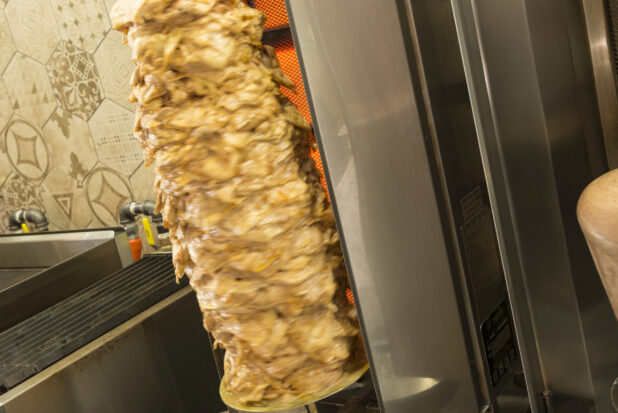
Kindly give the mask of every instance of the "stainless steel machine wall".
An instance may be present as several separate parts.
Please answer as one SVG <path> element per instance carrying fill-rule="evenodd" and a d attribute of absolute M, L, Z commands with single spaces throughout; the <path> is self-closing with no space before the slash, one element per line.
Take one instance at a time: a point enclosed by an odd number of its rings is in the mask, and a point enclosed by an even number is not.
<path fill-rule="evenodd" d="M 473 199 L 487 187 L 513 319 L 532 412 L 610 412 L 609 389 L 618 371 L 618 330 L 576 221 L 575 205 L 583 187 L 608 167 L 600 113 L 595 97 L 591 48 L 598 46 L 587 42 L 585 7 L 572 2 L 524 0 L 465 0 L 435 1 L 411 0 L 360 1 L 288 0 L 289 12 L 313 108 L 313 115 L 359 309 L 382 408 L 387 412 L 480 410 L 501 391 L 489 385 L 487 365 L 480 367 L 479 323 L 490 311 L 497 296 L 480 299 L 474 291 L 474 271 L 466 263 L 468 190 Z M 401 385 L 409 389 L 423 377 L 431 379 L 419 389 L 454 383 L 438 400 L 429 398 L 431 391 L 401 393 Z M 451 23 L 458 36 L 459 50 L 452 48 Z M 470 126 L 473 118 L 476 131 L 476 144 Z"/>
<path fill-rule="evenodd" d="M 464 412 L 480 412 L 457 295 L 426 144 L 428 133 L 422 128 L 396 2 L 368 0 L 343 1 L 319 0 L 288 0 L 288 9 L 314 110 L 313 117 L 321 144 L 340 229 L 364 330 L 377 391 L 383 412 L 394 413 L 455 411 Z"/>
<path fill-rule="evenodd" d="M 575 213 L 577 198 L 583 189 L 601 169 L 593 163 L 605 154 L 593 153 L 603 147 L 601 135 L 589 132 L 601 129 L 597 113 L 596 128 L 585 124 L 595 118 L 587 98 L 591 92 L 581 88 L 594 83 L 584 77 L 593 70 L 582 70 L 582 57 L 590 54 L 589 50 L 581 50 L 582 44 L 572 40 L 583 18 L 572 2 L 524 0 L 452 0 L 481 147 L 490 188 L 492 203 L 498 225 L 500 242 L 516 318 L 520 343 L 535 345 L 528 357 L 527 379 L 533 399 L 542 394 L 548 410 L 558 412 L 611 412 L 610 387 L 618 372 L 618 329 L 578 226 Z"/>

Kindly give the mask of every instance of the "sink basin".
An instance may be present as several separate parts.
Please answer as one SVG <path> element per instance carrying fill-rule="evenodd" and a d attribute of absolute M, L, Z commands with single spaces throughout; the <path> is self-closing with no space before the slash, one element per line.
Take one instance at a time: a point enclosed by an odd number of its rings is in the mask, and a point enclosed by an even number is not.
<path fill-rule="evenodd" d="M 7 235 L 0 236 L 0 315 L 0 331 L 3 331 L 95 282 L 110 273 L 127 266 L 133 262 L 127 238 L 122 228 Z"/>

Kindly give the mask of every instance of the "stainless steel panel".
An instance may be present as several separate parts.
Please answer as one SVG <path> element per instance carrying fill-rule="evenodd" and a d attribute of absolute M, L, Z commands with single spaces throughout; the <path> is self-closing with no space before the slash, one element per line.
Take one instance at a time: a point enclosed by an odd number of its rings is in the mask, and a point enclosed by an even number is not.
<path fill-rule="evenodd" d="M 607 2 L 603 0 L 582 0 L 590 49 L 596 84 L 596 91 L 601 118 L 606 147 L 608 162 L 611 169 L 618 168 L 618 92 L 614 65 L 612 61 L 610 41 L 607 22 L 606 7 Z"/>
<path fill-rule="evenodd" d="M 443 189 L 449 202 L 450 229 L 461 276 L 459 286 L 462 292 L 461 299 L 465 304 L 466 316 L 471 333 L 473 364 L 478 371 L 478 393 L 485 404 L 498 404 L 501 412 L 505 407 L 498 398 L 512 382 L 513 372 L 520 367 L 518 361 L 509 359 L 505 366 L 491 337 L 492 322 L 487 318 L 507 300 L 506 287 L 490 208 L 485 193 L 486 183 L 456 30 L 452 8 L 450 0 L 411 0 L 405 2 L 410 30 L 410 38 L 415 47 L 415 53 L 425 106 L 431 109 L 426 112 L 441 174 Z M 526 405 L 527 401 L 526 391 L 513 387 L 509 392 L 508 404 L 517 406 Z M 503 334 L 513 329 L 510 325 L 506 325 Z M 520 400 L 513 404 L 518 395 Z M 485 334 L 481 332 L 485 324 Z"/>
<path fill-rule="evenodd" d="M 2 291 L 37 274 L 41 272 L 42 268 L 24 268 L 4 269 L 0 268 L 0 291 Z"/>
<path fill-rule="evenodd" d="M 582 125 L 583 125 L 591 171 L 593 176 L 600 176 L 608 170 L 608 159 L 606 151 L 596 91 L 590 46 L 588 39 L 582 1 L 563 2 L 573 64 L 573 71 L 576 79 Z"/>
<path fill-rule="evenodd" d="M 195 296 L 190 287 L 186 287 L 28 380 L 5 394 L 0 395 L 0 413 L 32 413 L 47 412 L 51 413 L 82 412 L 102 413 L 178 412 L 218 413 L 225 409 L 218 395 L 218 379 L 206 331 L 202 328 L 201 317 Z"/>
<path fill-rule="evenodd" d="M 562 1 L 513 0 L 497 2 L 486 0 L 453 0 L 458 28 L 484 161 L 501 241 L 501 245 L 522 351 L 526 353 L 526 373 L 535 411 L 541 411 L 539 396 L 545 391 L 545 399 L 557 412 L 590 411 L 609 412 L 609 389 L 612 373 L 618 372 L 618 335 L 607 300 L 602 295 L 602 290 L 575 219 L 576 199 L 597 168 L 590 163 L 599 156 L 587 153 L 595 149 L 586 133 L 593 129 L 582 125 L 584 108 L 578 95 L 577 73 L 573 71 L 573 47 L 567 29 L 570 20 Z"/>
<path fill-rule="evenodd" d="M 476 412 L 480 410 L 475 393 L 465 336 L 461 321 L 451 264 L 445 242 L 444 229 L 426 145 L 430 135 L 422 128 L 408 57 L 410 50 L 404 43 L 397 1 L 351 0 L 334 2 L 330 0 L 288 0 L 288 9 L 313 108 L 313 117 L 325 164 L 348 266 L 356 296 L 377 390 L 384 412 Z M 422 380 L 425 386 L 416 386 Z"/>
<path fill-rule="evenodd" d="M 39 233 L 31 234 L 21 234 L 0 236 L 0 268 L 39 267 L 50 267 L 75 256 L 87 250 L 108 240 L 113 240 L 117 233 L 112 229 L 107 230 Z"/>
<path fill-rule="evenodd" d="M 0 315 L 0 331 L 10 327 L 65 298 L 128 264 L 127 255 L 131 253 L 125 232 L 113 229 L 105 230 L 67 232 L 0 236 Z"/>

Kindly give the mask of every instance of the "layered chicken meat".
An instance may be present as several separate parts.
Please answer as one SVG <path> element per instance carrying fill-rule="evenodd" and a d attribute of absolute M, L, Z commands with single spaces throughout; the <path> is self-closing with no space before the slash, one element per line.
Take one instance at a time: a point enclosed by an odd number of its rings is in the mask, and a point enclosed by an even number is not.
<path fill-rule="evenodd" d="M 177 276 L 188 275 L 203 314 L 205 327 L 226 351 L 224 380 L 227 391 L 246 404 L 295 400 L 320 391 L 336 383 L 347 371 L 362 362 L 364 354 L 354 307 L 345 298 L 347 279 L 332 212 L 309 152 L 310 126 L 281 93 L 280 86 L 294 88 L 291 82 L 281 71 L 273 49 L 261 43 L 264 15 L 238 0 L 119 0 L 111 14 L 116 29 L 124 33 L 136 64 L 130 100 L 137 104 L 135 134 L 144 150 L 146 162 L 157 175 L 158 204 L 170 233 Z"/>

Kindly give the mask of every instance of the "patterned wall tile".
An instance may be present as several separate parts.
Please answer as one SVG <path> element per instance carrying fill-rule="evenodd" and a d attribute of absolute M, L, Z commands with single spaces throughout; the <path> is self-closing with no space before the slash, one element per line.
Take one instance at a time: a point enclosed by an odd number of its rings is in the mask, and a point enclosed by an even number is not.
<path fill-rule="evenodd" d="M 8 211 L 8 207 L 2 194 L 2 185 L 0 185 L 0 234 L 8 233 L 8 216 L 9 212 Z"/>
<path fill-rule="evenodd" d="M 46 62 L 60 40 L 53 12 L 48 0 L 9 0 L 5 10 L 6 15 L 13 37 L 17 49 L 42 63 Z"/>
<path fill-rule="evenodd" d="M 97 108 L 103 99 L 102 89 L 98 73 L 93 56 L 67 42 L 62 41 L 49 60 L 47 68 L 53 88 L 54 95 L 63 108 L 87 120 Z"/>
<path fill-rule="evenodd" d="M 0 130 L 2 130 L 6 125 L 8 121 L 11 117 L 13 113 L 12 106 L 9 96 L 3 81 L 0 78 Z"/>
<path fill-rule="evenodd" d="M 123 39 L 121 34 L 115 31 L 111 31 L 103 41 L 97 50 L 94 56 L 102 83 L 105 97 L 121 105 L 130 110 L 134 111 L 134 106 L 126 100 L 131 92 L 130 81 L 135 66 L 131 59 L 131 52 L 129 48 L 123 44 Z"/>
<path fill-rule="evenodd" d="M 157 197 L 157 194 L 154 187 L 155 174 L 148 169 L 143 163 L 131 177 L 130 181 L 135 200 L 139 202 L 146 200 L 151 200 L 156 201 Z"/>
<path fill-rule="evenodd" d="M 56 103 L 52 89 L 45 67 L 32 59 L 18 52 L 11 61 L 3 75 L 3 79 L 14 111 L 26 119 L 35 123 L 40 127 L 44 124 L 56 106 Z"/>
<path fill-rule="evenodd" d="M 100 228 L 104 225 L 103 224 L 99 222 L 95 219 L 93 219 L 86 227 L 87 229 L 91 229 Z"/>
<path fill-rule="evenodd" d="M 102 0 L 51 0 L 51 2 L 61 35 L 62 39 L 67 40 L 79 47 L 89 52 L 93 52 L 110 29 L 111 25 L 107 14 L 105 5 Z"/>
<path fill-rule="evenodd" d="M 103 0 L 105 1 L 105 5 L 108 12 L 110 14 L 113 7 L 117 0 Z"/>
<path fill-rule="evenodd" d="M 54 166 L 81 184 L 84 180 L 97 161 L 97 157 L 95 149 L 92 143 L 90 131 L 87 122 L 74 115 L 58 107 L 44 127 L 43 130 L 49 145 Z"/>
<path fill-rule="evenodd" d="M 4 70 L 10 61 L 15 51 L 14 43 L 4 13 L 0 12 L 0 73 Z"/>
<path fill-rule="evenodd" d="M 3 138 L 4 150 L 14 170 L 24 177 L 32 181 L 38 181 L 42 179 L 50 168 L 50 158 L 48 145 L 41 130 L 35 125 L 15 115 L 11 120 L 4 131 Z"/>
<path fill-rule="evenodd" d="M 4 219 L 6 219 L 7 215 L 19 209 L 26 208 L 35 208 L 46 212 L 43 203 L 41 189 L 34 183 L 15 173 L 12 173 L 0 188 L 0 196 L 3 198 L 1 204 L 4 209 Z"/>
<path fill-rule="evenodd" d="M 112 169 L 100 166 L 94 169 L 89 176 L 86 182 L 86 191 L 90 208 L 95 218 L 103 224 L 110 226 L 118 224 L 118 213 L 122 204 L 133 199 L 133 197 L 128 180 L 120 174 Z"/>
<path fill-rule="evenodd" d="M 11 164 L 6 153 L 6 149 L 4 143 L 4 133 L 0 137 L 0 187 L 11 173 L 12 169 Z"/>
<path fill-rule="evenodd" d="M 85 188 L 79 188 L 77 182 L 59 169 L 53 167 L 41 185 L 42 191 L 42 201 L 46 209 L 48 220 L 59 228 L 68 229 L 77 229 L 86 227 L 91 221 L 92 217 L 87 198 Z"/>
<path fill-rule="evenodd" d="M 54 232 L 61 231 L 62 229 L 52 223 L 50 223 L 48 227 L 49 231 Z"/>
<path fill-rule="evenodd" d="M 142 150 L 133 135 L 134 114 L 109 100 L 106 98 L 99 108 L 92 117 L 89 122 L 96 150 L 100 161 L 115 170 L 129 176 L 139 167 L 143 160 Z"/>

